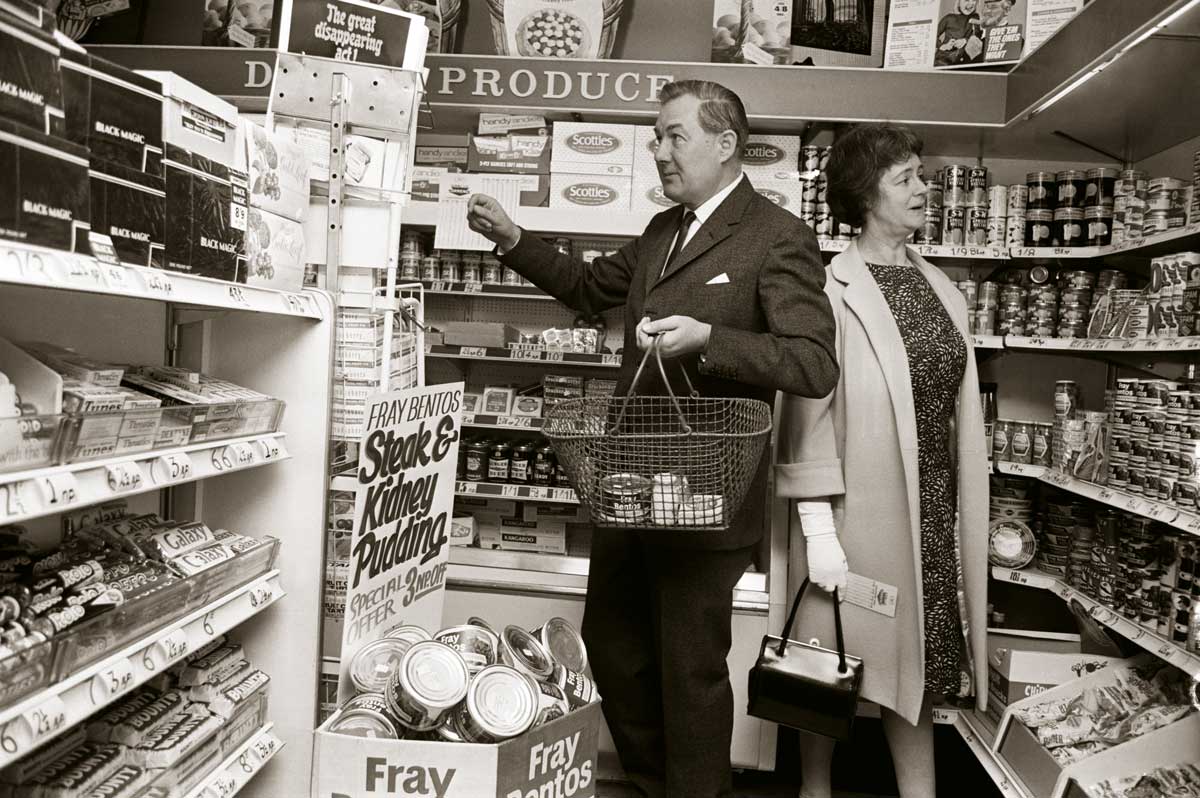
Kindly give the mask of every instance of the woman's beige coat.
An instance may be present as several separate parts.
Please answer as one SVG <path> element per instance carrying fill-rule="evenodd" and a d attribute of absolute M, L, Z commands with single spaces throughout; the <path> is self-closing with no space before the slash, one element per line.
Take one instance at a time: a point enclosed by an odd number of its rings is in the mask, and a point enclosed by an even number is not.
<path fill-rule="evenodd" d="M 801 499 L 832 496 L 836 527 L 852 573 L 898 587 L 898 605 L 894 619 L 844 602 L 842 606 L 847 651 L 864 659 L 863 698 L 891 708 L 913 724 L 917 722 L 924 693 L 924 668 L 917 433 L 907 351 L 888 305 L 854 243 L 828 266 L 826 289 L 836 318 L 840 381 L 831 396 L 817 400 L 785 396 L 781 411 L 775 487 L 778 496 Z M 967 342 L 967 359 L 951 435 L 958 477 L 958 525 L 977 706 L 985 709 L 987 690 L 986 625 L 988 485 L 985 439 L 975 360 L 968 330 L 965 300 L 947 276 L 909 249 L 909 259 L 925 275 Z M 818 637 L 823 645 L 834 647 L 831 598 L 822 591 L 810 590 L 791 636 L 798 641 Z M 791 596 L 807 574 L 806 549 L 795 510 L 789 512 L 792 533 L 789 577 Z"/>

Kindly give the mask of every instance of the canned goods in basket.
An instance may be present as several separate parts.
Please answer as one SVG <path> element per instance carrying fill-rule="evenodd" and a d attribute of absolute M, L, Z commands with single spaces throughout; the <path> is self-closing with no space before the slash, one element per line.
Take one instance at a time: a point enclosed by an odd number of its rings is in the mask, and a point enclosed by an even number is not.
<path fill-rule="evenodd" d="M 408 641 L 389 637 L 385 637 L 367 643 L 355 653 L 349 667 L 349 677 L 356 690 L 364 693 L 383 692 L 392 673 L 396 670 L 412 643 Z"/>
<path fill-rule="evenodd" d="M 342 710 L 361 709 L 367 709 L 381 714 L 386 717 L 387 713 L 387 708 L 385 696 L 381 693 L 361 693 L 349 699 L 342 707 Z"/>
<path fill-rule="evenodd" d="M 634 474 L 615 474 L 603 478 L 600 483 L 600 520 L 621 523 L 640 523 L 646 521 L 650 514 L 653 491 L 653 483 L 651 479 Z"/>
<path fill-rule="evenodd" d="M 385 694 L 391 714 L 405 727 L 417 731 L 433 730 L 439 725 L 445 712 L 465 697 L 470 677 L 467 663 L 455 649 L 435 641 L 423 641 L 410 648 L 388 682 Z"/>
<path fill-rule="evenodd" d="M 440 630 L 433 639 L 455 649 L 467 663 L 468 669 L 473 675 L 498 662 L 499 639 L 493 632 L 478 626 L 468 624 Z"/>
<path fill-rule="evenodd" d="M 554 673 L 554 662 L 552 656 L 543 644 L 529 632 L 515 625 L 506 626 L 500 637 L 500 658 L 502 662 L 539 681 L 549 680 Z"/>
<path fill-rule="evenodd" d="M 400 735 L 395 725 L 383 713 L 364 708 L 352 708 L 340 712 L 330 725 L 330 731 L 337 734 L 374 739 L 399 739 Z"/>
<path fill-rule="evenodd" d="M 560 617 L 553 617 L 540 627 L 532 632 L 533 636 L 541 642 L 549 652 L 556 663 L 572 670 L 581 672 L 586 669 L 588 661 L 586 649 L 582 636 L 573 624 Z"/>
<path fill-rule="evenodd" d="M 520 735 L 533 726 L 540 710 L 539 692 L 525 675 L 506 665 L 493 665 L 479 672 L 473 680 L 462 703 L 454 713 L 455 726 L 465 742 L 491 744 Z"/>

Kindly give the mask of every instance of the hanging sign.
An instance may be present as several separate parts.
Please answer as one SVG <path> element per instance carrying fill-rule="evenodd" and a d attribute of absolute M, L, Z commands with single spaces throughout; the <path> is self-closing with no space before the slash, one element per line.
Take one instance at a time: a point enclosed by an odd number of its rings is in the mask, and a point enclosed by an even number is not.
<path fill-rule="evenodd" d="M 1036 49 L 1082 8 L 1083 0 L 891 0 L 884 67 L 902 69 L 954 68 L 1016 63 Z"/>
<path fill-rule="evenodd" d="M 416 625 L 435 632 L 441 625 L 458 452 L 464 384 L 460 382 L 376 395 L 367 401 L 367 420 L 359 451 L 353 532 L 349 560 L 342 640 L 339 694 L 343 701 L 356 693 L 347 676 L 355 655 L 364 645 L 400 625 Z"/>
<path fill-rule="evenodd" d="M 386 6 L 378 5 L 362 0 L 293 0 L 287 44 L 287 51 L 342 60 L 415 69 L 422 69 L 429 33 L 423 17 Z"/>

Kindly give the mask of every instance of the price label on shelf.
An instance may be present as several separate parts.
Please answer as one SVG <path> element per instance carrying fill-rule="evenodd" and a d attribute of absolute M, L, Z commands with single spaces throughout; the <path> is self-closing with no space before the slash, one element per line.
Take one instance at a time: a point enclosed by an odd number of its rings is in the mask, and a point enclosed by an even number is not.
<path fill-rule="evenodd" d="M 1050 471 L 1045 476 L 1045 480 L 1059 487 L 1065 487 L 1073 481 L 1071 477 L 1064 473 L 1056 471 Z"/>
<path fill-rule="evenodd" d="M 79 497 L 79 487 L 77 478 L 74 473 L 67 472 L 44 476 L 37 479 L 36 483 L 42 495 L 42 500 L 44 508 L 55 509 L 64 508 L 76 502 Z"/>
<path fill-rule="evenodd" d="M 532 427 L 532 418 L 519 416 L 497 416 L 496 421 L 498 426 L 523 429 L 527 429 Z"/>
<path fill-rule="evenodd" d="M 482 292 L 483 284 L 476 282 L 468 282 L 463 285 L 463 292 L 469 294 L 477 294 Z"/>
<path fill-rule="evenodd" d="M 460 353 L 462 357 L 478 358 L 487 357 L 487 351 L 486 347 L 464 346 L 460 348 Z"/>
<path fill-rule="evenodd" d="M 430 283 L 430 292 L 436 292 L 440 293 L 449 291 L 451 287 L 451 283 L 440 281 L 434 281 Z"/>
<path fill-rule="evenodd" d="M 64 255 L 64 261 L 66 265 L 64 277 L 64 281 L 73 287 L 82 288 L 95 288 L 103 285 L 103 273 L 97 261 L 90 257 L 79 255 Z"/>
<path fill-rule="evenodd" d="M 1010 250 L 1012 258 L 1033 258 L 1038 256 L 1038 248 L 1034 247 L 1015 247 Z"/>
<path fill-rule="evenodd" d="M 1144 514 L 1144 506 L 1142 500 L 1135 497 L 1130 497 L 1123 507 L 1125 509 L 1136 514 Z"/>
<path fill-rule="evenodd" d="M 576 500 L 575 492 L 570 488 L 551 488 L 549 491 L 549 498 L 555 501 L 566 502 L 572 502 Z"/>
<path fill-rule="evenodd" d="M 248 225 L 248 207 L 244 204 L 231 202 L 230 209 L 230 228 L 246 233 Z"/>
<path fill-rule="evenodd" d="M 924 244 L 916 245 L 916 248 L 919 254 L 924 257 L 936 257 L 941 255 L 941 249 L 938 245 Z"/>
<path fill-rule="evenodd" d="M 132 688 L 134 681 L 134 672 L 132 664 L 127 658 L 121 658 L 94 676 L 92 680 L 90 692 L 93 705 L 99 707 L 108 703 L 118 696 Z"/>
<path fill-rule="evenodd" d="M 932 719 L 934 724 L 945 725 L 951 725 L 956 722 L 958 715 L 957 710 L 941 707 L 936 707 L 932 709 Z"/>
<path fill-rule="evenodd" d="M 506 485 L 501 486 L 501 496 L 508 498 L 521 498 L 521 490 L 519 486 L 515 485 Z"/>
<path fill-rule="evenodd" d="M 469 481 L 459 481 L 456 485 L 456 492 L 469 495 L 475 495 L 478 491 L 478 487 L 477 483 Z"/>
<path fill-rule="evenodd" d="M 259 448 L 262 460 L 265 462 L 269 462 L 277 460 L 282 456 L 282 450 L 278 440 L 274 438 L 268 437 L 258 439 L 256 442 Z"/>
<path fill-rule="evenodd" d="M 27 751 L 32 744 L 31 730 L 24 717 L 19 717 L 0 726 L 0 750 L 9 758 L 19 755 Z"/>
<path fill-rule="evenodd" d="M 154 647 L 163 667 L 186 656 L 190 650 L 189 638 L 185 629 L 178 629 L 157 642 Z"/>
<path fill-rule="evenodd" d="M 563 352 L 559 351 L 545 351 L 545 360 L 548 362 L 563 362 Z"/>
<path fill-rule="evenodd" d="M 616 354 L 601 354 L 601 364 L 607 366 L 621 366 L 621 356 Z"/>
<path fill-rule="evenodd" d="M 250 749 L 260 762 L 264 763 L 272 757 L 277 750 L 277 740 L 269 733 L 261 736 L 255 741 Z"/>
<path fill-rule="evenodd" d="M 225 447 L 215 448 L 210 452 L 210 461 L 214 469 L 219 472 L 223 472 L 234 468 L 235 464 L 230 447 L 226 446 Z"/>
<path fill-rule="evenodd" d="M 1097 499 L 1104 502 L 1109 503 L 1113 501 L 1116 495 L 1111 490 L 1101 487 L 1097 493 Z"/>
<path fill-rule="evenodd" d="M 1007 581 L 1017 584 L 1028 586 L 1033 583 L 1028 574 L 1018 570 L 1008 570 Z"/>
<path fill-rule="evenodd" d="M 295 314 L 304 314 L 305 310 L 305 303 L 300 296 L 292 293 L 283 293 L 283 299 L 286 311 Z"/>
<path fill-rule="evenodd" d="M 30 506 L 26 487 L 28 482 L 16 482 L 12 483 L 0 483 L 0 519 L 23 517 L 28 515 Z"/>
<path fill-rule="evenodd" d="M 144 282 L 146 291 L 152 296 L 161 299 L 169 299 L 173 297 L 175 289 L 173 280 L 162 271 L 153 270 L 145 276 Z"/>
<path fill-rule="evenodd" d="M 239 442 L 228 445 L 226 449 L 230 451 L 230 458 L 237 467 L 247 467 L 253 465 L 255 461 L 254 449 L 247 442 Z"/>
<path fill-rule="evenodd" d="M 1156 503 L 1149 510 L 1146 514 L 1150 519 L 1169 524 L 1174 521 L 1179 512 L 1178 510 L 1166 504 Z"/>
<path fill-rule="evenodd" d="M 216 633 L 216 629 L 213 624 L 215 617 L 215 611 L 209 611 L 202 619 L 200 626 L 200 632 L 204 638 L 203 642 L 207 642 L 209 638 L 215 637 Z"/>
<path fill-rule="evenodd" d="M 33 709 L 26 712 L 23 717 L 28 727 L 30 740 L 35 745 L 56 735 L 67 727 L 67 708 L 63 700 L 57 696 L 52 696 Z"/>
<path fill-rule="evenodd" d="M 523 348 L 510 350 L 510 358 L 515 360 L 534 361 L 539 361 L 543 359 L 543 350 L 539 349 Z"/>
<path fill-rule="evenodd" d="M 223 773 L 211 780 L 199 798 L 228 798 L 236 794 L 239 786 L 235 778 L 225 773 Z"/>
<path fill-rule="evenodd" d="M 191 479 L 193 474 L 193 461 L 188 453 L 169 453 L 156 458 L 151 467 L 151 476 L 156 484 L 171 484 Z"/>
<path fill-rule="evenodd" d="M 248 591 L 248 598 L 249 606 L 254 609 L 265 606 L 273 600 L 274 594 L 272 586 L 268 583 L 255 587 Z"/>
<path fill-rule="evenodd" d="M 1200 534 L 1200 516 L 1190 516 L 1187 521 L 1185 528 L 1185 531 L 1195 534 Z"/>
<path fill-rule="evenodd" d="M 250 302 L 245 291 L 241 286 L 232 283 L 227 285 L 226 291 L 228 300 L 235 305 L 243 307 L 250 307 Z"/>
<path fill-rule="evenodd" d="M 143 484 L 143 475 L 136 462 L 125 462 L 105 466 L 108 488 L 115 493 L 121 493 L 139 490 Z"/>
<path fill-rule="evenodd" d="M 128 268 L 119 264 L 105 264 L 102 268 L 103 278 L 108 287 L 114 291 L 129 292 L 137 288 L 134 281 L 134 273 Z"/>
<path fill-rule="evenodd" d="M 4 256 L 6 265 L 16 263 L 19 273 L 26 281 L 43 283 L 57 283 L 62 281 L 51 273 L 46 259 L 41 252 L 0 248 L 0 255 Z"/>
<path fill-rule="evenodd" d="M 1170 660 L 1176 649 L 1171 643 L 1166 643 L 1159 646 L 1154 653 L 1159 657 L 1165 659 Z"/>
<path fill-rule="evenodd" d="M 433 349 L 433 345 L 428 340 L 424 344 L 424 351 L 426 355 L 432 354 Z"/>

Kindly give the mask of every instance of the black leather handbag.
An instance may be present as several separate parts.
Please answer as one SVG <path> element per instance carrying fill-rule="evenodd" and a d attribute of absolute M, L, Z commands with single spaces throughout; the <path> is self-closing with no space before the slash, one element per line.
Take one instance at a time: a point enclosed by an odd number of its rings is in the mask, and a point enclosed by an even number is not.
<path fill-rule="evenodd" d="M 765 634 L 757 662 L 749 672 L 748 691 L 748 714 L 756 717 L 811 733 L 844 741 L 850 738 L 861 684 L 863 663 L 861 659 L 845 653 L 840 604 L 836 590 L 833 597 L 837 646 L 836 651 L 789 639 L 801 601 L 810 581 L 806 578 L 797 593 L 781 637 Z"/>

